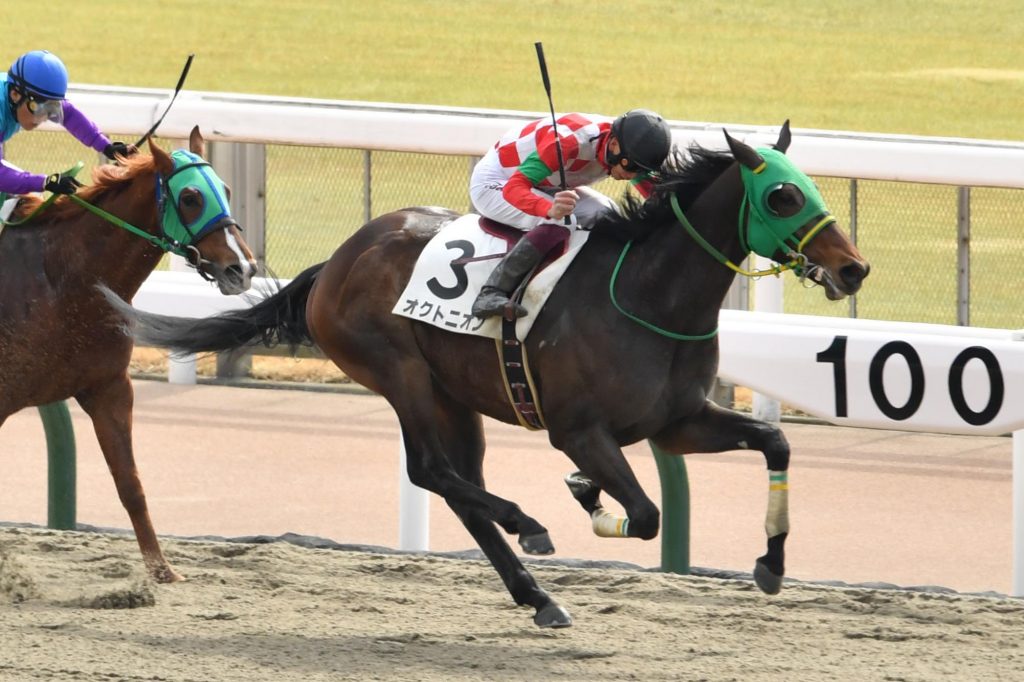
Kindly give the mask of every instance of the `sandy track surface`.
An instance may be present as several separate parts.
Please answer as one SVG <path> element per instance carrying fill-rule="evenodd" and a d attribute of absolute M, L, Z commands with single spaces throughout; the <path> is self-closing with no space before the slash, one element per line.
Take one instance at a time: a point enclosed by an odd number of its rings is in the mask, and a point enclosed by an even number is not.
<path fill-rule="evenodd" d="M 206 386 L 181 386 L 144 380 L 136 383 L 135 435 L 136 455 L 155 527 L 159 534 L 183 537 L 311 534 L 343 543 L 398 547 L 398 427 L 390 407 L 378 396 Z M 782 426 L 792 446 L 790 511 L 792 528 L 786 547 L 788 575 L 808 581 L 883 582 L 904 586 L 939 585 L 961 591 L 1011 593 L 1011 438 L 946 436 L 787 423 Z M 645 567 L 659 566 L 661 541 L 620 540 L 594 537 L 590 520 L 570 495 L 562 478 L 574 468 L 566 457 L 548 445 L 546 434 L 486 420 L 488 454 L 484 464 L 488 490 L 515 502 L 549 529 L 559 558 L 617 560 Z M 767 484 L 764 458 L 758 453 L 743 451 L 687 456 L 692 503 L 691 560 L 695 566 L 748 572 L 764 549 Z M 11 416 L 0 431 L 0 521 L 46 525 L 46 449 L 41 422 L 34 408 Z M 93 527 L 130 528 L 87 416 L 74 404 L 71 411 L 78 443 L 78 521 Z M 430 550 L 459 551 L 477 546 L 441 499 L 430 496 Z M 626 447 L 626 457 L 644 488 L 657 504 L 661 502 L 658 472 L 646 442 Z"/>
<path fill-rule="evenodd" d="M 141 572 L 132 536 L 5 527 L 0 532 L 0 675 L 3 680 L 429 680 L 849 680 L 1022 679 L 1024 664 L 1019 635 L 1024 627 L 1024 603 L 1013 599 L 788 583 L 777 597 L 764 596 L 748 581 L 673 575 L 624 569 L 599 569 L 533 564 L 536 579 L 577 619 L 573 628 L 551 631 L 535 628 L 531 610 L 515 607 L 487 563 L 428 555 L 387 554 L 302 548 L 294 545 L 164 540 L 169 559 L 190 579 L 173 585 L 152 585 Z"/>

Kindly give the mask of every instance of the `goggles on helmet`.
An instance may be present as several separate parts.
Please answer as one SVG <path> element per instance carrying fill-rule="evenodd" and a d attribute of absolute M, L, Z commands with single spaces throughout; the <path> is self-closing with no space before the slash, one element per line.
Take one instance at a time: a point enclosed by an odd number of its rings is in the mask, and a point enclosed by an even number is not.
<path fill-rule="evenodd" d="M 25 107 L 36 123 L 41 123 L 47 120 L 59 124 L 63 124 L 63 110 L 62 101 L 51 99 L 42 99 L 30 94 L 25 94 L 24 99 Z"/>

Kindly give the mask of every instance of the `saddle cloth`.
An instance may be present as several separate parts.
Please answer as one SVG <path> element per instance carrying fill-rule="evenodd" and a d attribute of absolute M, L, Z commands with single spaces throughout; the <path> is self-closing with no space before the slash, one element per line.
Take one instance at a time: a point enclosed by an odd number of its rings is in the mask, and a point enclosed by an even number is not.
<path fill-rule="evenodd" d="M 471 310 L 474 300 L 499 260 L 509 249 L 505 239 L 482 229 L 480 215 L 467 214 L 444 226 L 428 243 L 417 260 L 409 281 L 393 309 L 394 314 L 417 320 L 453 332 L 497 339 L 501 337 L 501 317 L 497 316 L 482 320 L 473 316 Z M 516 330 L 519 339 L 526 338 L 540 310 L 563 273 L 585 243 L 590 233 L 582 230 L 573 230 L 565 252 L 544 269 L 540 270 L 528 285 L 521 303 L 530 313 L 517 321 Z"/>

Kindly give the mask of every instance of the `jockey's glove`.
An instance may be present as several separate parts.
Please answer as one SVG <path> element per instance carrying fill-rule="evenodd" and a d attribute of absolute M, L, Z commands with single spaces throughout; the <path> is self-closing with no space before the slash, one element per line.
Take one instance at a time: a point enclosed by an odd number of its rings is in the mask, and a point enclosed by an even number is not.
<path fill-rule="evenodd" d="M 114 141 L 107 145 L 102 152 L 109 160 L 114 160 L 116 156 L 129 157 L 138 152 L 137 146 L 118 141 Z"/>
<path fill-rule="evenodd" d="M 74 194 L 78 188 L 84 186 L 72 176 L 61 173 L 55 173 L 48 176 L 44 185 L 44 189 L 55 194 L 62 194 L 67 195 Z"/>

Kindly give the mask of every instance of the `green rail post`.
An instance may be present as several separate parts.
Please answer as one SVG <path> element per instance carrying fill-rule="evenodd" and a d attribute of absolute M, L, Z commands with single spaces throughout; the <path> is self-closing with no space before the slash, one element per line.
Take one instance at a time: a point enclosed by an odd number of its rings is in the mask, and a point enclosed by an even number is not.
<path fill-rule="evenodd" d="M 76 528 L 76 452 L 73 426 L 66 402 L 61 401 L 38 407 L 46 435 L 48 456 L 48 526 L 55 529 L 72 530 Z"/>
<path fill-rule="evenodd" d="M 662 556 L 661 567 L 662 571 L 683 574 L 690 574 L 690 505 L 688 476 L 683 456 L 668 454 L 651 441 L 649 441 L 658 469 L 662 494 Z"/>

